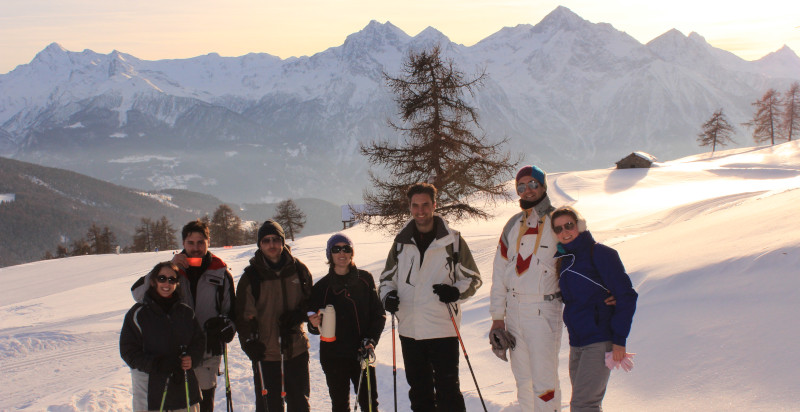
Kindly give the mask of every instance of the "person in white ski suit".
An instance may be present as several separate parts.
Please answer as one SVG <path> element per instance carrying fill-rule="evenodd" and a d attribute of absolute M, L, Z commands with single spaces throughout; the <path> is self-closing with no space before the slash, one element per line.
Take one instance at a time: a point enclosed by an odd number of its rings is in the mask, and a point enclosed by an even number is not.
<path fill-rule="evenodd" d="M 490 311 L 493 321 L 490 332 L 490 338 L 495 330 L 506 331 L 512 335 L 516 342 L 515 347 L 510 352 L 510 362 L 516 382 L 520 408 L 524 411 L 544 412 L 561 411 L 561 394 L 558 375 L 558 357 L 563 329 L 561 296 L 555 266 L 556 241 L 552 233 L 549 214 L 554 210 L 547 195 L 545 172 L 533 165 L 523 167 L 516 175 L 516 184 L 522 211 L 511 217 L 503 229 L 494 260 L 490 304 Z"/>

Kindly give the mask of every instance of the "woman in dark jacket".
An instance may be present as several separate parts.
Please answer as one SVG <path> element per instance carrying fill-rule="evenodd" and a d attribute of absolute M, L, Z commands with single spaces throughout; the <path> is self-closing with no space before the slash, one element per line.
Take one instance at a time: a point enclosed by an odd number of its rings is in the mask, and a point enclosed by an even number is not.
<path fill-rule="evenodd" d="M 606 352 L 611 352 L 614 361 L 622 361 L 626 353 L 626 340 L 630 330 L 638 296 L 633 287 L 616 250 L 596 242 L 586 227 L 586 222 L 576 210 L 568 206 L 556 209 L 551 216 L 551 224 L 558 241 L 557 264 L 559 283 L 564 303 L 563 319 L 568 330 L 570 347 L 569 369 L 572 386 L 571 412 L 602 411 L 602 403 L 611 370 L 605 365 Z M 616 298 L 616 305 L 609 305 L 604 301 L 612 295 Z"/>
<path fill-rule="evenodd" d="M 153 411 L 162 409 L 163 398 L 163 410 L 187 410 L 187 396 L 192 410 L 199 411 L 200 389 L 192 368 L 194 363 L 201 361 L 205 347 L 204 335 L 192 309 L 180 301 L 177 287 L 180 281 L 177 267 L 170 262 L 160 262 L 149 273 L 150 284 L 142 303 L 136 303 L 126 314 L 120 335 L 120 355 L 131 369 L 133 402 L 133 411 Z M 188 380 L 188 394 L 184 380 Z"/>
<path fill-rule="evenodd" d="M 327 243 L 326 253 L 330 267 L 327 275 L 313 285 L 309 310 L 315 312 L 332 304 L 335 311 L 335 340 L 327 341 L 320 339 L 320 362 L 325 373 L 332 405 L 332 411 L 350 411 L 349 403 L 350 385 L 351 380 L 359 396 L 358 401 L 364 411 L 370 410 L 366 377 L 361 368 L 361 354 L 373 351 L 379 339 L 385 324 L 385 313 L 378 297 L 373 277 L 369 272 L 357 269 L 353 261 L 353 243 L 346 235 L 339 233 L 332 236 Z M 371 411 L 377 411 L 377 384 L 375 378 L 375 368 L 368 366 L 372 403 Z M 309 320 L 311 333 L 318 334 L 321 318 L 319 314 L 311 314 Z M 357 387 L 361 381 L 360 391 Z"/>

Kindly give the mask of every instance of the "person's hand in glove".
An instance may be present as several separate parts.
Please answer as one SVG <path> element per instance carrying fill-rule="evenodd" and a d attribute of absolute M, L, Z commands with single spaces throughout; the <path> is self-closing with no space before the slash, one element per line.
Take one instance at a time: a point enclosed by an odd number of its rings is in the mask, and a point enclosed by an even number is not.
<path fill-rule="evenodd" d="M 256 338 L 251 337 L 244 342 L 241 346 L 243 350 L 251 361 L 258 361 L 263 360 L 266 350 L 266 346 Z"/>
<path fill-rule="evenodd" d="M 214 356 L 222 354 L 224 344 L 229 342 L 233 339 L 235 332 L 235 328 L 233 322 L 227 317 L 218 316 L 208 319 L 205 323 L 207 350 Z"/>
<path fill-rule="evenodd" d="M 179 356 L 169 355 L 155 357 L 153 364 L 153 368 L 155 372 L 162 374 L 172 374 L 176 372 L 182 372 L 182 360 Z"/>
<path fill-rule="evenodd" d="M 433 292 L 439 296 L 439 300 L 444 303 L 451 303 L 457 301 L 460 295 L 459 289 L 453 286 L 445 284 L 437 284 L 433 286 Z"/>
<path fill-rule="evenodd" d="M 495 329 L 492 329 L 489 334 L 489 338 L 493 353 L 499 358 L 504 361 L 508 361 L 506 353 L 508 349 L 513 350 L 516 344 L 514 336 L 504 329 L 499 328 Z"/>
<path fill-rule="evenodd" d="M 307 321 L 308 319 L 307 315 L 301 311 L 296 310 L 294 311 L 289 311 L 285 312 L 280 316 L 279 321 L 279 325 L 282 335 L 287 336 L 290 334 L 291 329 L 302 323 Z"/>
<path fill-rule="evenodd" d="M 391 290 L 393 291 L 388 292 L 384 299 L 383 303 L 384 305 L 384 309 L 388 312 L 394 314 L 398 311 L 399 307 L 399 298 L 396 290 Z"/>
<path fill-rule="evenodd" d="M 362 359 L 366 359 L 368 362 L 373 363 L 375 359 L 375 355 L 374 351 L 375 345 L 375 341 L 369 338 L 364 338 L 361 344 L 361 348 L 359 349 L 359 353 Z"/>

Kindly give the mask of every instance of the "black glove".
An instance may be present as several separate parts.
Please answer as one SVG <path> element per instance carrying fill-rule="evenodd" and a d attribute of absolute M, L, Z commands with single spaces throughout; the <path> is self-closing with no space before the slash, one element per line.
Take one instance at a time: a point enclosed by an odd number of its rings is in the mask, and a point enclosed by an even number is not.
<path fill-rule="evenodd" d="M 169 375 L 174 373 L 183 371 L 182 366 L 182 361 L 180 357 L 172 355 L 165 356 L 159 356 L 154 359 L 153 367 L 154 371 L 160 374 L 165 374 Z"/>
<path fill-rule="evenodd" d="M 374 362 L 375 357 L 374 348 L 376 346 L 376 342 L 372 339 L 368 338 L 364 338 L 361 343 L 361 347 L 359 349 L 359 355 L 361 359 L 366 359 L 371 362 Z M 371 348 L 367 347 L 372 344 Z"/>
<path fill-rule="evenodd" d="M 399 308 L 399 298 L 396 290 L 391 290 L 393 291 L 388 292 L 384 298 L 383 304 L 384 306 L 384 310 L 393 314 L 397 312 Z"/>
<path fill-rule="evenodd" d="M 263 360 L 266 349 L 266 347 L 263 343 L 256 339 L 247 339 L 241 346 L 243 350 L 251 361 L 258 361 Z"/>
<path fill-rule="evenodd" d="M 289 311 L 285 312 L 280 316 L 279 321 L 279 325 L 282 336 L 287 336 L 291 334 L 291 330 L 302 323 L 307 321 L 308 319 L 307 315 L 302 311 L 294 310 L 296 311 Z"/>
<path fill-rule="evenodd" d="M 207 336 L 207 350 L 214 356 L 222 354 L 224 344 L 231 341 L 235 333 L 235 328 L 233 323 L 228 317 L 217 316 L 219 317 L 212 317 L 205 322 L 205 328 Z"/>
<path fill-rule="evenodd" d="M 433 286 L 433 292 L 439 296 L 439 300 L 444 303 L 451 303 L 456 301 L 459 299 L 460 293 L 459 289 L 453 286 L 445 284 L 437 284 Z"/>

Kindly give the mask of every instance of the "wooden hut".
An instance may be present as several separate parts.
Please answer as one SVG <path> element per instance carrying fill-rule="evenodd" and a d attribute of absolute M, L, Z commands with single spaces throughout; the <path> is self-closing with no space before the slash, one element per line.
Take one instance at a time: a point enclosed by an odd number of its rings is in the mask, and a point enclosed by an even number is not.
<path fill-rule="evenodd" d="M 616 163 L 617 169 L 640 168 L 650 168 L 655 161 L 657 160 L 656 157 L 644 152 L 638 151 L 630 154 Z"/>

